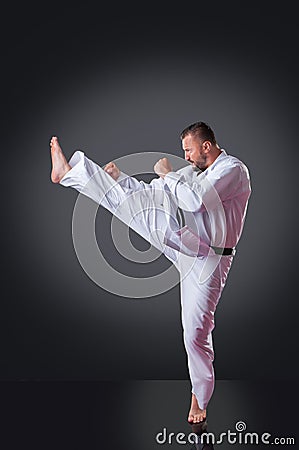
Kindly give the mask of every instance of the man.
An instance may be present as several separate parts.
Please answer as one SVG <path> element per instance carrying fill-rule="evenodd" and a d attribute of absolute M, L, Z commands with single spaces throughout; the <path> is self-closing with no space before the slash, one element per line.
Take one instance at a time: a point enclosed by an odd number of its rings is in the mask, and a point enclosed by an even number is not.
<path fill-rule="evenodd" d="M 68 163 L 55 136 L 51 140 L 51 153 L 53 166 L 51 176 L 53 182 L 76 189 L 108 209 L 163 252 L 176 266 L 181 274 L 180 287 L 184 339 L 192 388 L 191 405 L 187 420 L 193 425 L 205 420 L 207 406 L 214 390 L 213 348 L 212 333 L 214 326 L 214 314 L 231 266 L 235 249 L 241 235 L 251 191 L 248 168 L 238 159 L 229 155 L 218 146 L 213 130 L 203 122 L 197 122 L 185 128 L 181 134 L 182 146 L 188 166 L 174 173 L 168 158 L 161 158 L 154 166 L 154 171 L 159 177 L 148 184 L 123 174 L 113 162 L 108 163 L 103 170 L 78 150 Z M 177 218 L 179 208 L 183 213 L 186 225 L 182 227 Z M 168 209 L 164 207 L 164 203 L 168 205 Z M 161 243 L 161 233 L 164 238 Z"/>

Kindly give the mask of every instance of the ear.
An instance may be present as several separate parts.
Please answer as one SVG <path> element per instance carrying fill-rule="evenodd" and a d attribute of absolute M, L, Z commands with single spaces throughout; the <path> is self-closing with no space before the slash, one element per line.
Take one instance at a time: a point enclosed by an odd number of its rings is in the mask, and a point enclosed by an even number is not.
<path fill-rule="evenodd" d="M 210 141 L 204 141 L 202 145 L 202 146 L 204 153 L 209 153 L 211 151 L 212 145 Z"/>

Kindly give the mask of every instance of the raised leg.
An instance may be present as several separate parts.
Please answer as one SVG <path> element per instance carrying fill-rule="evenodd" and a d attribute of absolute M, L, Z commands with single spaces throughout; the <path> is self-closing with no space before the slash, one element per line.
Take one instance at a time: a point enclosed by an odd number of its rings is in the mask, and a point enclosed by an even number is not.
<path fill-rule="evenodd" d="M 68 163 L 67 163 L 60 146 L 57 150 L 60 166 L 53 157 L 53 166 L 52 174 L 55 181 L 66 187 L 72 187 L 102 206 L 108 210 L 154 246 L 173 262 L 177 260 L 178 251 L 165 245 L 164 240 L 165 236 L 172 232 L 170 225 L 170 221 L 173 227 L 180 228 L 175 216 L 167 213 L 161 204 L 161 197 L 166 196 L 165 191 L 150 189 L 145 189 L 134 192 L 127 193 L 118 182 L 114 180 L 111 176 L 98 165 L 89 159 L 80 151 L 76 151 Z"/>

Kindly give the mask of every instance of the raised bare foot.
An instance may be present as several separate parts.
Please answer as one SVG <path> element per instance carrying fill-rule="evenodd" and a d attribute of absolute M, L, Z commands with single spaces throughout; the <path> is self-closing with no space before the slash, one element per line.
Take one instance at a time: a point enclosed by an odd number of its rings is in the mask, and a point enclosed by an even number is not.
<path fill-rule="evenodd" d="M 51 179 L 53 183 L 59 183 L 60 181 L 63 177 L 71 168 L 66 159 L 59 144 L 58 138 L 54 135 L 51 139 L 50 144 L 51 152 L 52 166 Z"/>
<path fill-rule="evenodd" d="M 202 410 L 199 406 L 196 398 L 194 394 L 192 394 L 191 405 L 188 417 L 188 422 L 191 423 L 197 423 L 201 422 L 206 419 L 206 410 Z"/>

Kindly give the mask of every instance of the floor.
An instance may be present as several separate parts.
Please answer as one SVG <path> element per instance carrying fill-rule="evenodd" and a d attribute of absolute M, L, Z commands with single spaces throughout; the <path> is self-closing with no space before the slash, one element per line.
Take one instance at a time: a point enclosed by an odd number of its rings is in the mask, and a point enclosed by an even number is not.
<path fill-rule="evenodd" d="M 0 382 L 1 396 L 1 420 L 0 447 L 6 450 L 23 448 L 45 450 L 78 450 L 114 449 L 131 450 L 180 449 L 194 449 L 190 425 L 186 421 L 190 396 L 190 386 L 188 380 L 86 381 L 36 381 L 25 380 L 18 382 Z M 296 406 L 298 394 L 298 384 L 294 381 L 251 381 L 217 380 L 215 390 L 208 409 L 208 431 L 215 444 L 214 449 L 255 448 L 274 442 L 280 448 L 296 448 L 298 432 Z"/>

